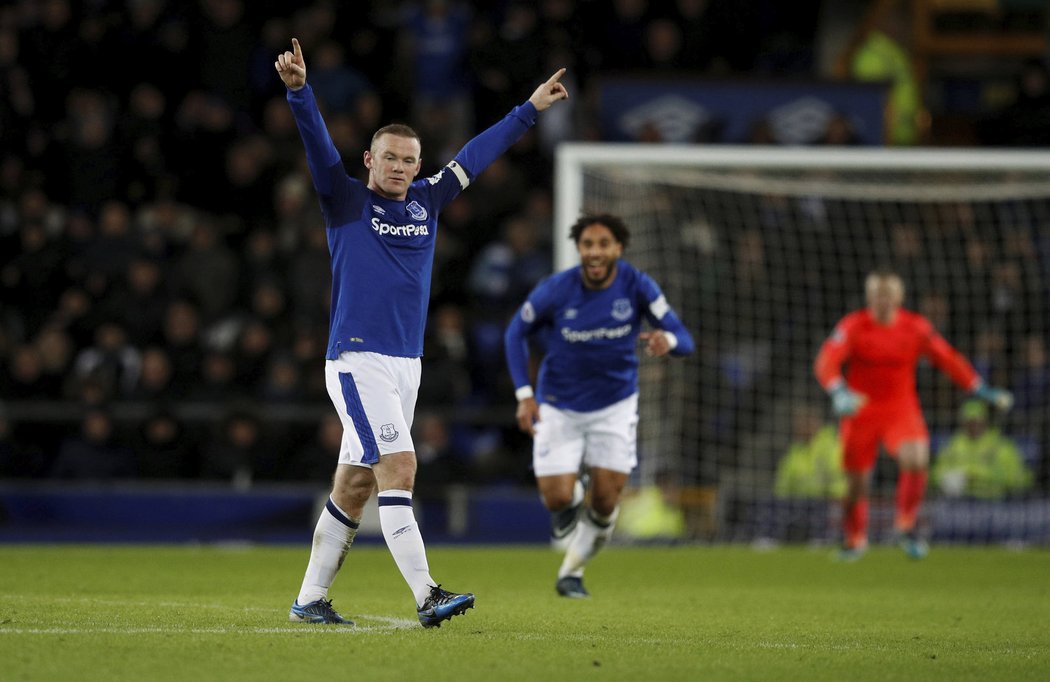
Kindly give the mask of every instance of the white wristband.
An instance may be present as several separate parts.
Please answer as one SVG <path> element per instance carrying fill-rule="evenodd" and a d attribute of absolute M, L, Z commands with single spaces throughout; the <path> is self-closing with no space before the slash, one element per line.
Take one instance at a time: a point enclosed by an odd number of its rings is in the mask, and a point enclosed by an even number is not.
<path fill-rule="evenodd" d="M 532 386 L 526 385 L 516 389 L 515 394 L 516 399 L 519 401 L 535 397 L 533 391 Z"/>
<path fill-rule="evenodd" d="M 669 331 L 664 330 L 663 333 L 669 344 L 669 349 L 674 350 L 678 344 L 678 340 L 675 334 Z"/>

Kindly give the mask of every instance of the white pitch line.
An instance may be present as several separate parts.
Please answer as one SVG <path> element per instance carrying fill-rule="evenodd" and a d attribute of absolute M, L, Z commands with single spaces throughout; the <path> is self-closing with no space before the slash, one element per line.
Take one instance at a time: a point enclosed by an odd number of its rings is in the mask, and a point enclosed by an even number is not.
<path fill-rule="evenodd" d="M 284 627 L 232 627 L 228 626 L 202 627 L 102 627 L 94 628 L 90 627 L 74 628 L 67 627 L 23 628 L 0 625 L 0 635 L 83 635 L 106 634 L 282 634 L 300 635 L 302 634 L 345 635 L 360 633 L 378 633 L 387 634 L 397 630 L 416 629 L 421 627 L 417 621 L 403 618 L 374 615 L 360 615 L 354 617 L 364 621 L 373 621 L 379 624 L 325 627 L 312 624 L 290 624 Z"/>

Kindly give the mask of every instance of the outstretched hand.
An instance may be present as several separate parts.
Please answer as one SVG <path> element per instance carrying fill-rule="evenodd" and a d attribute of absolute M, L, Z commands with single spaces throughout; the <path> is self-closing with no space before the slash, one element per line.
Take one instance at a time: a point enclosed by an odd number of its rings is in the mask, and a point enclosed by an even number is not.
<path fill-rule="evenodd" d="M 534 106 L 538 112 L 546 110 L 555 102 L 562 99 L 568 99 L 568 92 L 564 85 L 559 82 L 560 78 L 565 74 L 566 68 L 561 68 L 556 72 L 545 82 L 540 85 L 528 99 Z"/>
<path fill-rule="evenodd" d="M 305 86 L 306 80 L 306 68 L 299 42 L 296 38 L 292 38 L 293 52 L 286 51 L 278 55 L 275 67 L 280 77 L 288 89 L 294 91 L 298 90 Z"/>
<path fill-rule="evenodd" d="M 1012 408 L 1014 401 L 1014 397 L 1012 393 L 1005 389 L 988 386 L 982 382 L 974 392 L 975 396 L 991 404 L 1001 411 L 1006 412 Z"/>

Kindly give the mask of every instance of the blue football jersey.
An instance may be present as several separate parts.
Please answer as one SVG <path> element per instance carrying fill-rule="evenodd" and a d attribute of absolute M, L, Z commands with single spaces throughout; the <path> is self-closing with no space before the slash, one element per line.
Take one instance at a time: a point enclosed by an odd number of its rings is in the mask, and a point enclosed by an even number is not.
<path fill-rule="evenodd" d="M 403 202 L 387 199 L 369 189 L 366 184 L 348 175 L 323 121 L 309 84 L 297 91 L 288 91 L 287 98 L 304 142 L 307 160 L 320 203 L 327 235 L 333 273 L 329 343 L 325 358 L 334 360 L 344 351 L 366 351 L 401 357 L 420 357 L 422 353 L 439 211 L 451 202 L 469 183 L 535 123 L 537 112 L 529 101 L 515 108 L 504 119 L 468 142 L 448 165 L 435 175 L 412 183 Z"/>
<path fill-rule="evenodd" d="M 616 279 L 605 289 L 588 289 L 584 284 L 579 266 L 552 275 L 535 287 L 508 326 L 504 337 L 508 367 L 516 388 L 529 385 L 527 336 L 538 335 L 545 350 L 537 381 L 536 400 L 563 409 L 586 412 L 600 409 L 626 398 L 638 390 L 638 338 L 644 318 L 653 327 L 671 332 L 678 338 L 673 355 L 687 355 L 695 349 L 692 338 L 668 304 L 658 285 L 652 278 L 623 260 L 618 260 Z"/>

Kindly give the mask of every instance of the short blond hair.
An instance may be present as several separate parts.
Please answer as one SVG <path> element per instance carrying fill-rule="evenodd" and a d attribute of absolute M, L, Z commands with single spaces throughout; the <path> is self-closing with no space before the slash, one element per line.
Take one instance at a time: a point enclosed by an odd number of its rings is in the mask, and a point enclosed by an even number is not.
<path fill-rule="evenodd" d="M 419 134 L 411 127 L 404 124 L 394 123 L 382 127 L 375 132 L 371 140 L 370 149 L 375 151 L 378 140 L 384 135 L 388 134 L 400 137 L 414 139 L 421 144 L 421 140 Z"/>
<path fill-rule="evenodd" d="M 900 289 L 903 295 L 905 289 L 902 277 L 895 271 L 887 269 L 878 269 L 870 272 L 865 279 L 865 290 L 870 288 L 880 281 L 894 281 Z"/>

